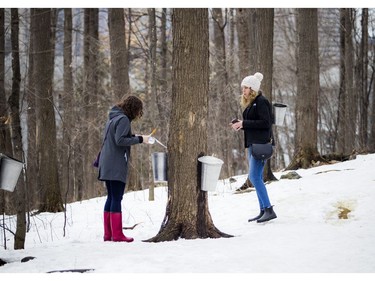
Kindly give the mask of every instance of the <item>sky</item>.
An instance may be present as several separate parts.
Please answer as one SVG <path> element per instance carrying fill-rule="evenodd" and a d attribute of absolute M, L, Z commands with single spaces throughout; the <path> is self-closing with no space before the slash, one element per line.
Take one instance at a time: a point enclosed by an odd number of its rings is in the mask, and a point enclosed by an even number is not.
<path fill-rule="evenodd" d="M 26 277 L 41 280 L 45 278 L 66 280 L 67 275 L 72 278 L 85 278 L 100 277 L 100 272 L 112 276 L 123 276 L 129 280 L 144 278 L 148 280 L 150 275 L 161 274 L 165 280 L 178 278 L 189 280 L 197 277 L 227 280 L 233 276 L 238 280 L 249 280 L 249 275 L 261 276 L 265 280 L 274 279 L 276 273 L 291 280 L 324 278 L 328 279 L 348 277 L 356 273 L 355 280 L 374 280 L 375 264 L 375 154 L 359 155 L 353 160 L 296 171 L 302 178 L 293 180 L 280 178 L 291 171 L 273 172 L 279 180 L 267 184 L 268 193 L 278 218 L 265 223 L 249 222 L 247 220 L 259 213 L 255 190 L 239 194 L 235 191 L 247 179 L 245 174 L 217 181 L 216 191 L 209 192 L 208 201 L 210 213 L 216 227 L 227 234 L 232 234 L 233 238 L 178 240 L 169 242 L 151 243 L 142 241 L 158 234 L 165 213 L 167 198 L 167 186 L 155 188 L 155 201 L 148 201 L 149 189 L 125 193 L 122 203 L 124 227 L 135 226 L 133 230 L 124 230 L 125 235 L 135 238 L 133 243 L 103 242 L 103 209 L 105 196 L 67 205 L 66 224 L 64 229 L 64 213 L 44 213 L 31 217 L 30 229 L 26 237 L 25 250 L 13 250 L 13 236 L 6 232 L 6 250 L 4 246 L 4 233 L 0 234 L 0 257 L 8 263 L 0 268 L 1 280 L 13 278 L 14 274 L 35 273 Z M 87 274 L 68 273 L 42 274 L 48 272 L 64 271 L 76 269 L 89 270 Z M 6 225 L 15 231 L 15 218 L 6 216 Z M 345 219 L 340 219 L 339 214 L 346 209 L 350 211 Z M 25 263 L 20 260 L 28 255 L 36 258 Z"/>

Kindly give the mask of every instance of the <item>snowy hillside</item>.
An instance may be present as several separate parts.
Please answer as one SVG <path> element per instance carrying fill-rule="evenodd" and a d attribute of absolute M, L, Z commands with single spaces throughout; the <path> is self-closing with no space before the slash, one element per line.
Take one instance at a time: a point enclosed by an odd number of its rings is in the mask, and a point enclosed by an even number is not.
<path fill-rule="evenodd" d="M 166 186 L 155 189 L 155 201 L 148 201 L 148 190 L 126 193 L 123 200 L 123 222 L 125 227 L 140 223 L 132 230 L 124 230 L 125 234 L 136 240 L 132 243 L 103 242 L 102 215 L 105 197 L 103 197 L 67 205 L 67 223 L 64 236 L 64 214 L 44 213 L 31 218 L 31 228 L 26 238 L 25 250 L 13 250 L 13 238 L 7 233 L 7 250 L 4 249 L 4 238 L 2 230 L 0 236 L 0 258 L 9 263 L 0 267 L 0 273 L 41 273 L 54 271 L 78 269 L 93 269 L 88 273 L 349 273 L 375 273 L 375 154 L 357 156 L 355 160 L 303 170 L 296 171 L 302 178 L 295 180 L 284 179 L 267 184 L 268 192 L 278 218 L 266 223 L 248 223 L 247 219 L 258 213 L 258 205 L 255 192 L 237 194 L 233 193 L 244 181 L 246 176 L 236 176 L 237 182 L 219 181 L 216 192 L 209 193 L 209 208 L 215 224 L 221 231 L 236 236 L 232 238 L 184 240 L 160 243 L 147 243 L 141 241 L 150 238 L 157 234 L 165 213 L 167 190 Z M 6 218 L 6 225 L 15 230 L 15 218 Z M 28 255 L 36 258 L 24 263 L 19 261 Z M 275 173 L 278 178 L 284 173 Z"/>

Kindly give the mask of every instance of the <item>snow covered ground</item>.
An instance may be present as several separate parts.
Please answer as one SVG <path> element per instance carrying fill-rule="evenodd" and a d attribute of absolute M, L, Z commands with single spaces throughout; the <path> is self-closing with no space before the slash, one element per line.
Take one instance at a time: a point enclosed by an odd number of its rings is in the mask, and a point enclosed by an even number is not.
<path fill-rule="evenodd" d="M 267 184 L 268 192 L 278 218 L 272 221 L 261 224 L 254 222 L 248 223 L 248 219 L 258 213 L 258 205 L 255 191 L 236 195 L 234 191 L 244 182 L 246 175 L 236 176 L 237 182 L 231 183 L 227 180 L 219 180 L 216 192 L 209 192 L 209 208 L 215 224 L 221 231 L 235 236 L 231 238 L 186 240 L 182 239 L 173 242 L 149 243 L 141 241 L 157 234 L 165 214 L 167 187 L 160 187 L 155 190 L 155 201 L 148 201 L 148 190 L 126 193 L 122 202 L 124 227 L 140 223 L 132 230 L 125 230 L 125 234 L 136 240 L 132 243 L 103 242 L 102 215 L 105 197 L 74 203 L 67 206 L 67 223 L 64 237 L 64 213 L 45 213 L 31 217 L 31 228 L 26 237 L 25 250 L 13 250 L 13 237 L 7 232 L 7 249 L 4 249 L 4 234 L 0 232 L 0 258 L 9 263 L 0 267 L 0 273 L 42 273 L 54 271 L 78 269 L 92 269 L 91 274 L 80 274 L 79 278 L 97 273 L 149 273 L 178 273 L 189 279 L 196 277 L 184 273 L 214 273 L 215 278 L 231 277 L 217 273 L 235 273 L 238 278 L 247 277 L 248 273 L 372 273 L 356 276 L 356 278 L 374 278 L 375 267 L 375 154 L 357 156 L 355 160 L 296 171 L 302 178 L 295 180 L 284 179 Z M 6 217 L 6 225 L 14 230 L 16 225 L 14 218 Z M 340 219 L 338 214 L 346 209 L 350 210 L 347 219 Z M 36 258 L 24 263 L 19 262 L 26 256 L 32 256 Z M 175 278 L 176 274 L 165 274 L 163 278 Z M 299 275 L 289 275 L 288 279 L 298 279 Z M 52 276 L 62 276 L 66 281 L 67 274 L 56 274 Z M 275 173 L 277 178 L 289 171 Z M 5 281 L 6 274 L 1 274 L 1 279 Z"/>

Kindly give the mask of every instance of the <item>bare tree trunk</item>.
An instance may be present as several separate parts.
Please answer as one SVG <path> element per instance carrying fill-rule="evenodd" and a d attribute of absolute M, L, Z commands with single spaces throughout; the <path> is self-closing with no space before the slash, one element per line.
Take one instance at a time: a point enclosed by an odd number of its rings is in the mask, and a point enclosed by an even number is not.
<path fill-rule="evenodd" d="M 4 8 L 1 8 L 0 11 L 0 151 L 6 154 L 11 154 L 12 150 L 11 139 L 10 140 L 9 119 L 6 98 L 4 79 L 5 79 L 5 30 L 4 26 L 5 18 Z"/>
<path fill-rule="evenodd" d="M 345 112 L 345 95 L 346 91 L 345 78 L 345 70 L 346 72 L 345 63 L 345 28 L 344 30 L 345 22 L 345 16 L 344 9 L 340 9 L 340 84 L 338 100 L 337 119 L 336 139 L 336 143 L 335 148 L 338 153 L 344 153 L 345 147 L 345 134 L 344 136 L 345 124 L 344 120 Z"/>
<path fill-rule="evenodd" d="M 233 160 L 233 155 L 232 150 L 237 136 L 227 127 L 230 120 L 237 116 L 229 105 L 232 99 L 231 94 L 233 94 L 229 83 L 229 75 L 227 71 L 226 43 L 225 36 L 225 30 L 228 25 L 228 13 L 227 9 L 223 12 L 221 8 L 212 8 L 213 32 L 213 41 L 211 55 L 212 66 L 210 83 L 209 108 L 209 123 L 213 125 L 208 127 L 208 131 L 210 138 L 208 149 L 209 154 L 215 154 L 220 158 L 224 160 L 221 176 L 224 177 L 228 177 L 234 174 L 236 165 Z M 219 138 L 215 137 L 218 131 L 222 132 Z"/>
<path fill-rule="evenodd" d="M 73 171 L 72 167 L 74 167 L 73 148 L 73 141 L 75 124 L 74 119 L 74 92 L 73 83 L 72 60 L 72 34 L 73 30 L 72 19 L 72 9 L 68 8 L 64 8 L 64 51 L 63 66 L 64 70 L 63 74 L 64 86 L 64 92 L 62 96 L 63 118 L 63 126 L 62 149 L 61 155 L 62 159 L 62 185 L 64 188 L 64 203 L 73 201 L 73 188 L 74 184 Z"/>
<path fill-rule="evenodd" d="M 358 111 L 357 107 L 358 103 L 358 95 L 357 90 L 354 89 L 354 48 L 353 44 L 354 28 L 354 9 L 348 7 L 345 11 L 345 54 L 345 78 L 346 90 L 345 97 L 346 101 L 345 106 L 346 106 L 345 111 L 345 150 L 346 154 L 352 153 L 355 148 L 356 144 L 357 113 Z"/>
<path fill-rule="evenodd" d="M 353 87 L 354 50 L 353 47 L 353 24 L 352 9 L 348 8 L 340 9 L 341 35 L 341 86 L 339 100 L 338 135 L 337 141 L 338 141 L 337 149 L 338 153 L 347 154 L 351 154 L 355 146 L 356 115 L 357 111 L 356 107 L 357 101 L 356 97 L 357 95 Z"/>
<path fill-rule="evenodd" d="M 232 118 L 241 116 L 242 112 L 240 107 L 239 98 L 241 94 L 240 82 L 243 77 L 241 77 L 237 66 L 242 59 L 244 59 L 241 54 L 237 45 L 236 38 L 239 37 L 239 33 L 241 31 L 241 27 L 238 26 L 238 19 L 236 15 L 237 9 L 230 9 L 229 12 L 230 19 L 229 20 L 230 27 L 229 44 L 229 48 L 226 56 L 228 61 L 228 77 L 230 85 L 228 89 L 229 95 L 229 106 L 231 110 Z M 238 152 L 233 156 L 233 160 L 232 164 L 233 174 L 240 174 L 247 173 L 248 169 L 247 167 L 248 165 L 246 158 L 246 152 L 243 148 L 244 144 L 244 138 L 243 134 L 233 134 L 234 139 L 232 145 L 232 151 L 234 150 Z"/>
<path fill-rule="evenodd" d="M 253 9 L 248 11 L 247 12 L 247 25 L 249 42 L 247 43 L 249 56 L 248 57 L 248 68 L 249 72 L 242 77 L 242 79 L 246 76 L 253 74 L 256 72 L 261 72 L 264 76 L 262 83 L 262 92 L 272 104 L 272 91 L 273 69 L 273 43 L 274 21 L 274 9 Z M 273 174 L 271 168 L 271 159 L 266 164 L 263 173 L 263 177 L 265 181 L 277 180 Z M 251 180 L 247 179 L 245 183 L 241 189 L 252 186 Z"/>
<path fill-rule="evenodd" d="M 83 99 L 85 107 L 85 128 L 83 128 L 83 140 L 85 144 L 83 148 L 84 154 L 83 160 L 84 186 L 82 191 L 80 194 L 84 199 L 94 197 L 101 193 L 102 187 L 100 183 L 96 180 L 97 176 L 97 170 L 93 168 L 92 163 L 93 160 L 97 155 L 101 137 L 98 127 L 97 113 L 98 109 L 99 67 L 99 36 L 98 32 L 99 24 L 99 17 L 98 15 L 99 9 L 95 8 L 89 8 L 85 10 L 84 45 L 84 68 Z"/>
<path fill-rule="evenodd" d="M 33 209 L 38 207 L 40 203 L 40 193 L 38 181 L 38 155 L 37 151 L 36 128 L 36 100 L 34 78 L 35 73 L 34 56 L 35 32 L 35 24 L 36 18 L 34 14 L 35 10 L 31 8 L 30 15 L 30 30 L 29 53 L 29 62 L 27 86 L 26 94 L 27 106 L 27 141 L 28 145 L 27 154 L 27 168 L 26 172 L 27 184 L 27 192 L 29 200 Z"/>
<path fill-rule="evenodd" d="M 4 78 L 5 76 L 5 30 L 4 26 L 5 20 L 5 15 L 4 8 L 0 8 L 0 151 L 7 155 L 11 155 L 12 151 L 12 147 L 9 126 L 9 116 L 7 108 L 7 104 L 5 92 Z M 5 213 L 5 203 L 6 205 L 5 196 L 5 191 L 0 189 L 0 215 Z M 6 249 L 6 243 L 5 228 L 3 228 L 4 245 Z"/>
<path fill-rule="evenodd" d="M 169 130 L 169 126 L 168 122 L 170 114 L 170 90 L 168 76 L 169 73 L 168 68 L 169 67 L 168 62 L 169 55 L 168 51 L 167 32 L 167 14 L 168 10 L 164 8 L 162 11 L 161 22 L 161 27 L 160 46 L 161 52 L 160 57 L 161 63 L 160 78 L 160 90 L 157 94 L 157 101 L 159 113 L 160 118 L 159 125 L 161 129 L 159 132 L 163 132 L 158 135 L 162 143 L 166 143 Z"/>
<path fill-rule="evenodd" d="M 13 151 L 13 157 L 23 162 L 24 162 L 24 156 L 22 144 L 22 138 L 20 116 L 21 111 L 19 106 L 20 102 L 20 92 L 21 76 L 20 69 L 19 46 L 19 23 L 18 8 L 11 8 L 11 31 L 12 53 L 12 69 L 13 73 L 12 86 L 12 93 L 8 101 L 11 112 L 11 132 Z M 22 173 L 18 182 L 15 191 L 15 198 L 17 214 L 17 224 L 14 242 L 14 249 L 24 249 L 26 233 L 26 216 L 25 183 Z"/>
<path fill-rule="evenodd" d="M 369 64 L 368 54 L 368 8 L 364 8 L 362 11 L 361 25 L 362 33 L 360 47 L 360 51 L 358 61 L 358 66 L 359 74 L 356 80 L 358 84 L 358 87 L 356 87 L 359 91 L 359 116 L 358 114 L 359 122 L 359 147 L 360 151 L 368 151 L 367 142 L 368 144 L 368 122 L 369 104 L 368 77 L 368 62 Z"/>
<path fill-rule="evenodd" d="M 241 93 L 240 88 L 240 84 L 243 78 L 250 75 L 250 61 L 249 63 L 250 57 L 250 45 L 249 47 L 250 42 L 249 19 L 252 11 L 249 9 L 239 8 L 241 9 L 236 9 L 236 23 L 238 46 L 238 53 L 239 75 L 237 81 L 237 86 L 239 90 L 238 94 L 240 97 Z M 246 158 L 247 152 L 240 155 L 243 160 L 244 158 L 243 165 L 248 172 L 248 162 Z M 244 142 L 243 137 L 239 138 L 240 144 L 239 144 L 242 149 Z M 239 114 L 243 114 L 240 111 Z M 247 182 L 250 183 L 248 179 Z"/>
<path fill-rule="evenodd" d="M 274 22 L 274 11 L 273 7 L 268 9 L 255 9 L 255 13 L 253 13 L 253 25 L 250 29 L 253 34 L 250 46 L 253 51 L 250 62 L 251 66 L 251 73 L 260 72 L 265 76 L 262 82 L 262 91 L 272 105 L 272 92 L 273 70 L 273 44 Z M 264 181 L 268 181 L 277 180 L 273 174 L 271 168 L 271 164 L 272 158 L 266 164 L 263 174 Z"/>
<path fill-rule="evenodd" d="M 313 161 L 320 158 L 317 148 L 317 131 L 318 109 L 317 109 L 319 89 L 319 69 L 318 46 L 318 40 L 317 9 L 298 9 L 297 20 L 298 47 L 297 60 L 297 70 L 298 75 L 297 80 L 296 122 L 296 134 L 295 153 L 293 158 L 287 169 L 309 168 Z"/>
<path fill-rule="evenodd" d="M 76 123 L 78 131 L 82 133 L 77 136 L 75 150 L 76 168 L 75 166 L 76 175 L 75 179 L 76 183 L 75 192 L 75 197 L 79 202 L 85 198 L 85 187 L 87 187 L 87 172 L 90 168 L 86 162 L 90 160 L 88 155 L 88 124 L 86 123 L 88 120 L 88 110 L 87 105 L 89 104 L 88 91 L 89 67 L 90 49 L 90 36 L 89 32 L 90 20 L 90 9 L 86 8 L 83 12 L 84 13 L 83 42 L 83 73 L 81 91 L 79 91 L 78 104 L 80 104 L 83 110 L 80 114 L 76 114 Z"/>
<path fill-rule="evenodd" d="M 52 92 L 53 68 L 53 63 L 51 51 L 54 47 L 51 43 L 51 9 L 42 9 L 36 8 L 34 14 L 36 19 L 35 24 L 35 53 L 34 57 L 35 73 L 35 80 L 39 82 L 35 84 L 37 118 L 37 146 L 39 154 L 38 160 L 39 174 L 39 179 L 42 197 L 39 209 L 40 212 L 58 212 L 63 210 L 60 188 L 58 177 L 57 162 L 56 127 Z"/>
<path fill-rule="evenodd" d="M 242 79 L 250 74 L 250 65 L 249 61 L 250 57 L 249 50 L 250 52 L 249 44 L 250 41 L 249 22 L 248 20 L 251 12 L 250 9 L 245 9 L 241 8 L 236 10 L 236 21 L 237 25 L 238 43 L 239 68 L 239 72 L 240 76 L 239 85 Z"/>
<path fill-rule="evenodd" d="M 254 48 L 253 46 L 254 54 L 250 57 L 254 57 L 254 59 L 250 61 L 251 68 L 250 69 L 252 74 L 258 71 L 264 75 L 264 79 L 262 81 L 262 89 L 263 93 L 271 103 L 272 101 L 272 84 L 273 62 L 273 43 L 274 11 L 273 7 L 269 9 L 255 9 L 254 17 L 255 19 L 255 24 L 251 29 L 253 34 L 254 42 Z"/>
<path fill-rule="evenodd" d="M 88 169 L 87 175 L 88 175 L 86 188 L 88 194 L 87 198 L 92 198 L 102 194 L 102 184 L 97 181 L 97 169 L 93 168 L 92 163 L 97 154 L 97 148 L 100 147 L 101 141 L 101 130 L 98 130 L 99 123 L 97 119 L 99 90 L 100 86 L 99 81 L 100 64 L 99 59 L 100 55 L 99 44 L 100 46 L 99 37 L 99 8 L 95 8 L 90 10 L 90 61 L 89 68 L 91 72 L 89 82 L 88 80 L 89 102 L 88 113 L 90 126 L 89 129 L 89 151 L 88 155 L 91 155 L 86 164 Z"/>
<path fill-rule="evenodd" d="M 219 231 L 214 225 L 208 209 L 207 192 L 200 190 L 199 166 L 197 159 L 207 151 L 207 116 L 209 82 L 208 23 L 208 9 L 174 9 L 172 18 L 173 32 L 173 92 L 168 149 L 168 161 L 169 165 L 168 172 L 168 203 L 164 220 L 157 236 L 148 240 L 150 242 L 156 242 L 174 240 L 180 237 L 188 239 L 228 237 L 228 235 Z"/>
<path fill-rule="evenodd" d="M 113 8 L 108 10 L 108 22 L 110 37 L 111 61 L 111 73 L 112 79 L 111 79 L 113 91 L 116 100 L 120 100 L 125 96 L 131 93 L 129 74 L 129 67 L 128 50 L 130 46 L 126 46 L 125 25 L 125 16 L 124 9 L 120 8 Z M 127 186 L 126 190 L 139 190 L 140 184 L 140 178 L 137 170 L 138 164 L 137 166 L 138 159 L 133 157 L 130 158 L 129 174 Z M 133 151 L 132 155 L 137 155 L 136 151 Z M 133 149 L 137 151 L 137 148 Z"/>
<path fill-rule="evenodd" d="M 150 98 L 149 100 L 150 104 L 149 109 L 150 109 L 148 113 L 150 118 L 151 122 L 153 128 L 157 128 L 159 122 L 157 122 L 160 118 L 158 110 L 158 105 L 157 101 L 158 101 L 157 79 L 156 75 L 157 69 L 156 70 L 157 61 L 156 56 L 157 42 L 156 25 L 156 21 L 155 8 L 148 8 L 149 24 L 149 32 L 148 36 L 149 40 L 148 39 L 149 47 L 149 61 L 150 77 L 149 81 L 150 85 L 148 95 Z M 150 183 L 149 192 L 149 200 L 152 201 L 154 200 L 154 185 Z M 150 174 L 152 173 L 151 166 L 147 166 L 149 167 Z"/>
<path fill-rule="evenodd" d="M 111 78 L 113 92 L 116 99 L 120 100 L 126 95 L 130 93 L 130 89 L 128 69 L 129 68 L 128 61 L 128 51 L 126 46 L 124 8 L 109 8 L 108 11 L 108 22 L 110 39 L 111 61 L 111 72 L 112 80 Z"/>
<path fill-rule="evenodd" d="M 159 116 L 157 104 L 157 80 L 156 76 L 157 68 L 156 70 L 157 61 L 156 56 L 157 42 L 156 25 L 156 21 L 155 8 L 150 8 L 152 9 L 148 9 L 149 19 L 149 48 L 150 80 L 149 78 L 150 84 L 149 90 L 150 102 L 150 111 L 151 122 L 154 128 L 156 125 L 155 120 L 159 119 Z"/>
<path fill-rule="evenodd" d="M 372 100 L 372 104 L 370 104 L 371 109 L 370 112 L 370 133 L 368 143 L 369 152 L 374 153 L 375 151 L 375 80 L 375 55 L 373 57 L 372 65 L 373 65 L 372 69 L 372 73 L 369 91 L 369 95 L 371 96 L 372 94 L 372 98 L 369 99 Z M 373 54 L 375 54 L 375 44 L 373 46 Z"/>

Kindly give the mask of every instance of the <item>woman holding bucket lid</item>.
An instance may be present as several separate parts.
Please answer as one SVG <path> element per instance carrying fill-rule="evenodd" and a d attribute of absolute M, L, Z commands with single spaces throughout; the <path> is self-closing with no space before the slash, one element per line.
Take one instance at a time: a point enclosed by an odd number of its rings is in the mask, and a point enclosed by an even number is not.
<path fill-rule="evenodd" d="M 122 218 L 121 203 L 125 189 L 128 173 L 128 166 L 130 159 L 131 146 L 142 143 L 149 143 L 149 139 L 150 135 L 133 135 L 131 129 L 131 122 L 139 119 L 142 115 L 143 104 L 141 100 L 134 96 L 128 96 L 110 109 L 109 118 L 105 126 L 103 142 L 98 167 L 99 172 L 98 179 L 105 182 L 108 193 L 104 208 L 104 241 L 129 242 L 133 242 L 133 238 L 125 236 L 122 231 Z"/>
<path fill-rule="evenodd" d="M 259 223 L 268 221 L 276 218 L 277 217 L 270 202 L 266 187 L 263 180 L 263 172 L 266 161 L 255 159 L 252 155 L 252 144 L 257 143 L 266 143 L 272 140 L 272 144 L 274 144 L 272 129 L 273 119 L 272 112 L 272 108 L 269 101 L 262 94 L 260 87 L 263 75 L 258 72 L 253 75 L 245 77 L 242 81 L 241 86 L 242 90 L 241 103 L 241 107 L 244 109 L 243 114 L 243 120 L 233 120 L 230 126 L 237 131 L 241 129 L 244 130 L 245 142 L 245 148 L 248 148 L 249 174 L 249 179 L 253 184 L 256 190 L 260 209 L 259 215 L 248 220 L 249 222 L 256 221 Z"/>

